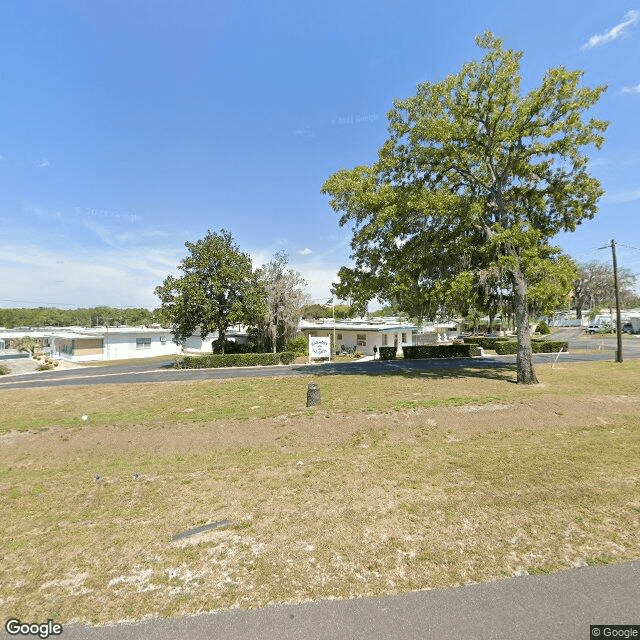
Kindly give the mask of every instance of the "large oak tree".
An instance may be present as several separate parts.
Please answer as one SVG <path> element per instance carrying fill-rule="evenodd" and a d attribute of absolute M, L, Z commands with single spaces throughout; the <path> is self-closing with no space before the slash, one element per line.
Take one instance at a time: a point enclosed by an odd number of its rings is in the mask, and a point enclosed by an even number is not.
<path fill-rule="evenodd" d="M 202 340 L 211 332 L 218 330 L 218 343 L 223 354 L 227 330 L 230 325 L 241 322 L 249 322 L 261 313 L 263 298 L 262 292 L 255 279 L 250 256 L 240 251 L 231 234 L 223 229 L 218 233 L 208 232 L 204 238 L 194 243 L 184 243 L 190 254 L 177 266 L 184 274 L 180 277 L 168 276 L 161 286 L 156 287 L 155 292 L 160 299 L 162 314 L 173 324 L 175 339 L 181 342 L 199 330 Z"/>
<path fill-rule="evenodd" d="M 483 59 L 465 64 L 460 72 L 440 82 L 419 84 L 416 95 L 396 102 L 388 115 L 389 136 L 374 164 L 336 172 L 322 186 L 334 210 L 341 213 L 340 225 L 353 225 L 352 254 L 356 266 L 340 270 L 336 293 L 364 299 L 374 297 L 400 305 L 403 310 L 413 314 L 463 292 L 482 270 L 495 270 L 505 279 L 515 306 L 517 337 L 517 379 L 519 383 L 537 383 L 532 361 L 527 295 L 530 278 L 556 259 L 557 253 L 548 241 L 561 231 L 573 231 L 582 220 L 594 217 L 602 190 L 598 181 L 588 174 L 586 148 L 601 146 L 607 122 L 584 118 L 584 112 L 596 104 L 605 87 L 587 88 L 580 85 L 582 71 L 570 71 L 561 66 L 547 71 L 539 85 L 523 95 L 521 91 L 520 64 L 522 53 L 503 48 L 503 42 L 488 32 L 475 41 L 485 51 Z"/>

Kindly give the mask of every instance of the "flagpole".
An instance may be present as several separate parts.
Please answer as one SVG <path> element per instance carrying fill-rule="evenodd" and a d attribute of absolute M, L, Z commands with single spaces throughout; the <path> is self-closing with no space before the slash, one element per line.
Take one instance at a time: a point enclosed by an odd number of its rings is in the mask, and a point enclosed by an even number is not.
<path fill-rule="evenodd" d="M 333 346 L 335 352 L 336 346 L 336 335 L 335 314 L 335 305 L 334 298 L 332 295 L 332 304 L 333 324 L 334 341 Z"/>

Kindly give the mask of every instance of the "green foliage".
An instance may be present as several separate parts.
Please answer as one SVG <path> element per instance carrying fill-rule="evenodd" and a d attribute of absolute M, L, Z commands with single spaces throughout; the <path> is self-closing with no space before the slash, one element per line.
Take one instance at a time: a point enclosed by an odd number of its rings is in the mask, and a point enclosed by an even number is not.
<path fill-rule="evenodd" d="M 399 308 L 395 305 L 387 305 L 376 311 L 369 314 L 370 317 L 395 317 L 399 316 L 404 315 Z"/>
<path fill-rule="evenodd" d="M 545 321 L 542 321 L 537 324 L 536 332 L 541 335 L 547 335 L 551 333 L 551 330 Z"/>
<path fill-rule="evenodd" d="M 341 170 L 328 178 L 322 188 L 334 210 L 341 213 L 340 224 L 353 226 L 352 256 L 355 266 L 340 268 L 336 294 L 362 301 L 375 297 L 398 305 L 404 312 L 421 317 L 439 312 L 444 304 L 462 306 L 483 285 L 512 300 L 518 335 L 518 383 L 537 382 L 532 366 L 528 314 L 528 286 L 532 286 L 532 301 L 542 309 L 566 293 L 567 262 L 558 260 L 558 252 L 548 241 L 562 231 L 572 231 L 584 220 L 595 216 L 597 202 L 603 191 L 597 179 L 589 176 L 586 146 L 601 147 L 607 123 L 594 119 L 583 120 L 583 113 L 597 103 L 605 87 L 587 88 L 579 86 L 582 73 L 560 67 L 547 71 L 540 85 L 523 95 L 520 88 L 520 61 L 523 53 L 504 49 L 502 41 L 488 32 L 476 40 L 485 53 L 483 60 L 466 63 L 459 73 L 437 83 L 420 83 L 415 96 L 396 101 L 389 115 L 389 140 L 383 145 L 374 164 Z M 536 286 L 545 281 L 545 273 L 553 273 L 552 283 Z"/>
<path fill-rule="evenodd" d="M 182 342 L 198 330 L 203 339 L 211 332 L 218 331 L 220 346 L 225 345 L 227 327 L 236 323 L 254 324 L 264 313 L 264 291 L 253 273 L 251 260 L 248 254 L 242 253 L 229 232 L 223 229 L 218 234 L 208 231 L 206 236 L 195 243 L 184 243 L 190 253 L 177 267 L 185 274 L 179 278 L 168 276 L 161 286 L 156 287 L 155 292 L 160 299 L 163 316 L 173 325 L 175 338 Z"/>
<path fill-rule="evenodd" d="M 88 327 L 98 325 L 116 326 L 125 325 L 131 326 L 146 325 L 161 321 L 158 313 L 144 308 L 131 308 L 125 309 L 102 306 L 89 308 L 65 309 L 39 307 L 35 308 L 10 308 L 0 309 L 0 325 L 7 328 L 24 327 L 71 326 L 79 326 Z"/>
<path fill-rule="evenodd" d="M 549 246 L 540 250 L 540 256 L 526 265 L 525 273 L 528 283 L 528 290 L 527 295 L 530 312 L 534 315 L 547 315 L 556 310 L 568 308 L 574 281 L 578 272 L 578 266 L 571 258 L 561 253 L 559 249 Z"/>
<path fill-rule="evenodd" d="M 392 360 L 396 359 L 396 351 L 397 351 L 395 346 L 383 346 L 378 348 L 379 360 Z"/>
<path fill-rule="evenodd" d="M 266 365 L 289 364 L 294 361 L 296 354 L 292 352 L 280 352 L 278 353 L 264 353 L 208 354 L 200 356 L 186 356 L 176 363 L 177 368 L 191 369 L 208 368 L 235 367 Z"/>
<path fill-rule="evenodd" d="M 469 311 L 465 320 L 468 326 L 472 327 L 475 333 L 478 329 L 479 324 L 482 318 L 482 315 L 479 310 L 474 307 L 472 307 Z"/>
<path fill-rule="evenodd" d="M 0 375 L 6 375 L 10 373 L 10 371 L 8 367 L 4 365 L 0 364 Z"/>
<path fill-rule="evenodd" d="M 404 359 L 426 359 L 443 358 L 466 357 L 471 357 L 472 351 L 472 345 L 466 344 L 454 344 L 450 345 L 431 345 L 409 346 L 403 347 Z"/>
<path fill-rule="evenodd" d="M 478 336 L 480 337 L 473 337 L 465 338 L 464 341 L 467 344 L 474 344 L 479 346 L 485 349 L 495 349 L 496 343 L 500 342 L 504 342 L 510 339 L 502 337 L 493 338 Z"/>
<path fill-rule="evenodd" d="M 301 311 L 302 317 L 306 319 L 329 318 L 333 318 L 335 314 L 335 319 L 344 319 L 352 316 L 350 307 L 336 304 L 334 309 L 330 306 L 315 304 L 310 304 L 303 307 Z"/>
<path fill-rule="evenodd" d="M 302 335 L 288 341 L 286 345 L 286 351 L 294 352 L 300 355 L 308 355 L 308 340 L 307 336 Z"/>
<path fill-rule="evenodd" d="M 531 343 L 533 353 L 556 353 L 560 351 L 568 351 L 568 342 L 559 340 L 532 340 Z M 518 344 L 514 341 L 502 341 L 495 344 L 494 348 L 497 354 L 501 355 L 517 353 Z"/>
<path fill-rule="evenodd" d="M 219 340 L 212 343 L 212 352 L 215 354 L 231 354 L 255 352 L 255 343 L 249 342 L 246 344 L 242 344 L 229 340 L 225 340 L 224 345 Z"/>

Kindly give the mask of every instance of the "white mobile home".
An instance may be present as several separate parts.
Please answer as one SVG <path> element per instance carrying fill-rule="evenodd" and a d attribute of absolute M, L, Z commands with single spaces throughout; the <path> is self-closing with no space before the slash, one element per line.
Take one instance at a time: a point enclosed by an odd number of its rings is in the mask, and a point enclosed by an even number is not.
<path fill-rule="evenodd" d="M 187 351 L 196 351 L 200 353 L 212 353 L 213 343 L 218 340 L 218 331 L 212 332 L 206 335 L 203 340 L 198 329 L 196 332 L 184 341 L 183 348 Z M 247 344 L 248 338 L 248 328 L 243 325 L 239 324 L 230 326 L 227 330 L 226 337 L 227 340 L 242 345 Z"/>
<path fill-rule="evenodd" d="M 175 355 L 181 353 L 181 347 L 173 342 L 173 335 L 169 329 L 138 327 L 98 327 L 90 329 L 77 329 L 73 331 L 60 330 L 51 333 L 52 351 L 52 357 L 74 362 L 93 361 L 100 361 Z"/>
<path fill-rule="evenodd" d="M 334 352 L 339 353 L 343 351 L 357 351 L 366 355 L 374 355 L 374 346 L 378 349 L 382 347 L 395 346 L 397 353 L 402 353 L 402 346 L 414 346 L 414 334 L 417 333 L 418 327 L 410 323 L 361 319 L 345 320 L 320 319 L 311 321 L 301 320 L 299 324 L 299 329 L 304 336 L 336 338 Z"/>

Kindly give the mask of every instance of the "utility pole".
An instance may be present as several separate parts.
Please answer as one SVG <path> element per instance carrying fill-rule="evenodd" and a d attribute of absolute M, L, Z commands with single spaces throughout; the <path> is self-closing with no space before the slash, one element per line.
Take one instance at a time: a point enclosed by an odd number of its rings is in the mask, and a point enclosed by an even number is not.
<path fill-rule="evenodd" d="M 623 363 L 622 346 L 622 330 L 621 313 L 619 293 L 617 262 L 615 247 L 616 243 L 614 239 L 612 239 L 610 245 L 612 253 L 612 257 L 614 277 L 614 283 L 616 306 L 616 331 L 617 341 L 616 362 Z M 601 249 L 607 248 L 606 244 L 605 246 L 600 248 Z"/>

